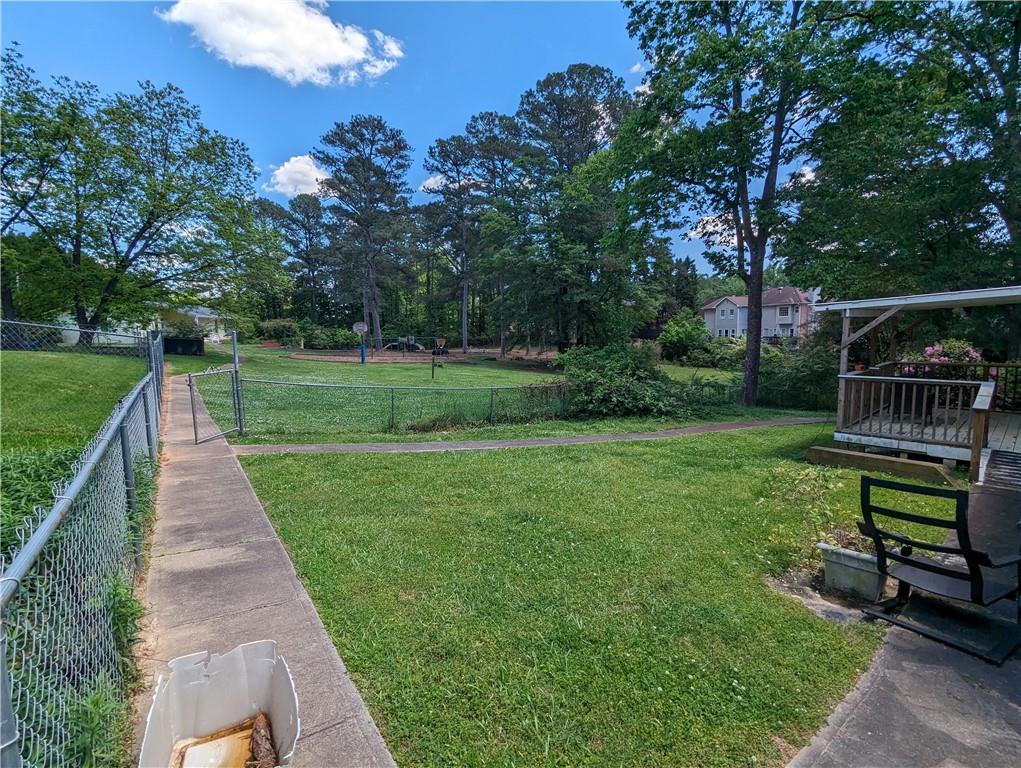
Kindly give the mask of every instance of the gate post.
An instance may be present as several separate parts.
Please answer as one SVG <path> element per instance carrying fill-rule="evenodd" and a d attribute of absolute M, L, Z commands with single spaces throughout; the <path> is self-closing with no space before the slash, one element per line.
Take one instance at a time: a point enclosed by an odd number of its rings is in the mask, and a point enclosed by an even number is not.
<path fill-rule="evenodd" d="M 190 372 L 187 379 L 189 392 L 190 404 L 193 426 L 194 440 L 196 445 L 199 444 L 199 440 L 195 399 L 195 386 L 193 377 Z"/>
<path fill-rule="evenodd" d="M 233 373 L 233 392 L 235 408 L 236 425 L 240 436 L 245 434 L 245 424 L 243 398 L 239 366 L 239 356 L 238 349 L 237 330 L 231 331 L 232 345 Z"/>

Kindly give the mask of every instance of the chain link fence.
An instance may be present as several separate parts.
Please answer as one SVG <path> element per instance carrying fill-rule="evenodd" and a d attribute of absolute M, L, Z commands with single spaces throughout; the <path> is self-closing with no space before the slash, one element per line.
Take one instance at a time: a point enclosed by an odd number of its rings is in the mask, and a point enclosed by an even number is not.
<path fill-rule="evenodd" d="M 292 439 L 304 435 L 431 431 L 477 424 L 515 423 L 564 417 L 568 406 L 567 385 L 562 382 L 521 386 L 476 387 L 421 387 L 335 384 L 318 382 L 268 380 L 234 375 L 234 370 L 218 370 L 191 375 L 196 442 L 237 431 L 250 436 Z"/>
<path fill-rule="evenodd" d="M 93 765 L 123 745 L 134 672 L 133 648 L 137 610 L 131 587 L 141 563 L 142 546 L 154 504 L 154 479 L 159 432 L 163 361 L 161 337 L 3 321 L 0 327 L 5 417 L 14 410 L 16 418 L 4 420 L 3 485 L 4 527 L 0 557 L 0 614 L 4 626 L 0 638 L 0 762 L 4 767 Z M 80 450 L 78 458 L 65 468 L 51 458 Z M 47 501 L 37 497 L 48 476 L 53 488 Z M 104 421 L 93 423 L 94 415 L 112 407 Z M 73 445 L 86 428 L 95 434 Z"/>

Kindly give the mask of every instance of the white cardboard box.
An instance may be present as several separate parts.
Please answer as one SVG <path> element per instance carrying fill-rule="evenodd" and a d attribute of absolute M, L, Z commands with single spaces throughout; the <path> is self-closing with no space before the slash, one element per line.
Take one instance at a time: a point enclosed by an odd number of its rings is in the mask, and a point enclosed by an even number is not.
<path fill-rule="evenodd" d="M 264 640 L 241 645 L 222 655 L 212 655 L 204 651 L 176 658 L 169 663 L 171 670 L 169 677 L 159 679 L 147 719 L 139 761 L 140 768 L 167 768 L 175 744 L 183 739 L 203 737 L 254 717 L 261 711 L 269 717 L 274 745 L 281 768 L 288 768 L 300 730 L 297 699 L 292 678 L 284 659 L 277 655 L 276 641 Z"/>

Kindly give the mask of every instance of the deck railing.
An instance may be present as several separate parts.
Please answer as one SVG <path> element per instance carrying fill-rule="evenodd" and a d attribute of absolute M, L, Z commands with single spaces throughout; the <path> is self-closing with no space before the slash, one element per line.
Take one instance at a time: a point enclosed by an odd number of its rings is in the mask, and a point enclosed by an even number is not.
<path fill-rule="evenodd" d="M 841 375 L 840 384 L 843 394 L 838 414 L 837 432 L 866 436 L 970 448 L 973 440 L 972 406 L 983 385 L 982 381 L 929 379 L 902 376 L 880 375 L 878 369 Z"/>
<path fill-rule="evenodd" d="M 993 410 L 1013 412 L 1021 411 L 1021 363 L 994 363 L 916 362 L 900 361 L 896 363 L 883 365 L 892 366 L 893 375 L 942 380 L 997 381 L 995 400 L 992 405 Z"/>
<path fill-rule="evenodd" d="M 975 481 L 979 478 L 983 450 L 987 446 L 990 422 L 990 415 L 997 397 L 999 387 L 997 381 L 987 381 L 982 384 L 972 406 L 972 428 L 973 438 L 971 447 L 970 472 L 971 480 Z"/>

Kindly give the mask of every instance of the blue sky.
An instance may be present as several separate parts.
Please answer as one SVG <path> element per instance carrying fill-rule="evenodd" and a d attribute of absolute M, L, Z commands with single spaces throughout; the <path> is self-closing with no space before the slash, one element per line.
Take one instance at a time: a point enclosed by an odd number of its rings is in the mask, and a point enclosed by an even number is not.
<path fill-rule="evenodd" d="M 0 8 L 3 46 L 18 41 L 26 61 L 40 76 L 65 75 L 95 83 L 105 91 L 132 90 L 139 80 L 175 83 L 202 109 L 206 125 L 245 141 L 260 170 L 259 192 L 283 203 L 289 193 L 308 183 L 315 170 L 302 158 L 332 124 L 358 113 L 378 114 L 405 132 L 417 159 L 408 179 L 414 188 L 427 177 L 420 164 L 431 141 L 461 131 L 470 115 L 485 110 L 513 113 L 521 93 L 547 74 L 579 61 L 604 65 L 619 73 L 632 88 L 641 82 L 641 54 L 626 33 L 627 12 L 616 2 L 556 3 L 321 3 L 314 0 L 274 0 L 266 6 L 252 0 L 182 0 L 176 3 L 130 2 L 4 2 Z M 700 256 L 701 245 L 676 238 L 677 255 Z"/>

